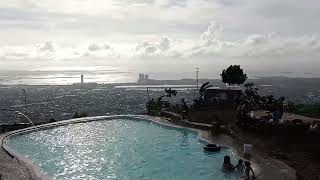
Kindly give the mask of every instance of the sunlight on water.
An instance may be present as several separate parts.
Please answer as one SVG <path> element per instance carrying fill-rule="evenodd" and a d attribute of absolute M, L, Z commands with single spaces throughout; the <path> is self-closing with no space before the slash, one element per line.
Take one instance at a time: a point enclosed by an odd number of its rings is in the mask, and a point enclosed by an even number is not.
<path fill-rule="evenodd" d="M 117 120 L 92 122 L 87 123 L 70 125 L 31 133 L 16 137 L 8 141 L 8 145 L 32 160 L 42 168 L 47 174 L 55 179 L 119 179 L 123 180 L 136 179 L 157 179 L 192 180 L 197 179 L 201 180 L 218 179 L 237 179 L 235 175 L 226 174 L 221 171 L 221 164 L 225 155 L 233 156 L 231 150 L 224 150 L 219 153 L 207 153 L 202 151 L 202 144 L 198 142 L 196 134 L 187 130 L 183 131 L 165 128 L 145 121 L 135 121 L 121 119 Z"/>
<path fill-rule="evenodd" d="M 82 72 L 80 72 L 75 74 L 60 73 L 56 73 L 45 75 L 32 75 L 14 76 L 2 77 L 4 78 L 0 79 L 0 84 L 10 85 L 17 84 L 40 85 L 70 85 L 74 83 L 81 83 L 80 76 Z M 101 83 L 99 84 L 108 83 L 120 83 L 135 82 L 136 80 L 135 76 L 132 74 L 128 72 L 106 73 L 87 72 L 86 74 L 84 73 L 84 77 L 85 83 Z"/>

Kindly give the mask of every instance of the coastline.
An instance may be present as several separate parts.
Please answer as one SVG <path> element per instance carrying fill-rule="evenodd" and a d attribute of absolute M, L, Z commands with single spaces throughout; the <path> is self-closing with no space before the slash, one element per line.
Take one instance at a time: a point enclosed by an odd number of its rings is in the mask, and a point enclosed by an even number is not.
<path fill-rule="evenodd" d="M 51 179 L 44 174 L 38 166 L 34 164 L 31 160 L 25 158 L 3 144 L 0 154 L 1 159 L 5 160 L 5 163 L 1 164 L 0 172 L 4 179 L 12 179 L 16 180 L 23 179 L 30 179 L 34 180 L 43 179 Z M 265 156 L 259 152 L 253 151 L 252 157 L 253 158 L 249 160 L 252 161 L 255 172 L 257 172 L 257 179 L 271 179 L 273 178 L 281 180 L 292 180 L 296 179 L 295 170 L 286 164 L 281 161 L 271 158 Z M 184 128 L 192 130 L 198 132 L 200 142 L 201 141 L 212 142 L 226 146 L 230 148 L 235 154 L 239 158 L 243 156 L 241 153 L 241 145 L 229 136 L 224 135 L 212 138 L 207 131 L 202 130 L 174 124 L 169 119 L 160 117 L 156 117 L 144 115 L 132 115 L 138 117 L 142 117 L 147 118 L 154 122 L 173 127 L 178 128 Z M 125 114 L 120 116 L 100 116 L 89 118 L 81 118 L 62 121 L 18 130 L 6 133 L 0 135 L 0 140 L 5 143 L 6 139 L 16 135 L 18 135 L 34 131 L 57 127 L 58 126 L 62 126 L 70 124 L 79 123 L 102 120 L 109 117 L 125 117 Z M 8 155 L 10 154 L 14 157 L 13 158 Z M 4 151 L 10 152 L 8 154 Z"/>

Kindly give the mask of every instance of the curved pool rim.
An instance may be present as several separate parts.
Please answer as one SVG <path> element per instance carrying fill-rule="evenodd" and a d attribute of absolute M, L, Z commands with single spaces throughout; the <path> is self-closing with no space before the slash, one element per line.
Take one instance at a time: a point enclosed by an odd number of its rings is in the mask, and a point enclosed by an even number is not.
<path fill-rule="evenodd" d="M 30 127 L 13 131 L 6 133 L 2 136 L 1 142 L 1 146 L 4 151 L 8 153 L 11 157 L 16 159 L 24 163 L 24 164 L 29 170 L 33 171 L 36 178 L 47 180 L 52 179 L 43 171 L 42 171 L 40 167 L 31 160 L 25 157 L 19 153 L 15 150 L 6 145 L 7 141 L 14 137 L 33 132 L 43 130 L 50 129 L 61 126 L 66 126 L 66 125 L 82 123 L 97 121 L 109 121 L 117 119 L 124 119 L 128 118 L 135 121 L 148 121 L 154 123 L 163 127 L 172 129 L 181 130 L 186 130 L 197 134 L 197 138 L 200 143 L 204 144 L 209 143 L 213 143 L 213 142 L 203 138 L 202 131 L 200 130 L 187 127 L 183 127 L 178 125 L 169 124 L 167 123 L 161 122 L 155 119 L 155 117 L 146 115 L 133 115 L 130 114 L 126 115 L 120 115 L 100 116 L 88 117 L 72 119 L 60 121 L 57 122 L 40 125 Z M 231 149 L 235 157 L 240 158 L 239 154 L 232 148 L 224 145 L 220 145 L 224 148 Z"/>

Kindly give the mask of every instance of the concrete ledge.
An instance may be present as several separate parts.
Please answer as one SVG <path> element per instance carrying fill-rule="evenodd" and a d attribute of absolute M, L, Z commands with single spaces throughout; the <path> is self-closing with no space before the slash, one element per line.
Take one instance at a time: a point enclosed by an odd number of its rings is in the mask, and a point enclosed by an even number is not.
<path fill-rule="evenodd" d="M 161 111 L 160 114 L 161 117 L 165 117 L 170 119 L 169 120 L 173 122 L 173 123 L 178 125 L 185 126 L 197 129 L 205 130 L 209 130 L 211 129 L 211 125 L 201 123 L 197 123 L 185 120 L 183 118 L 181 115 L 173 112 L 167 111 Z"/>
<path fill-rule="evenodd" d="M 170 119 L 170 121 L 178 125 L 185 126 L 197 129 L 209 131 L 211 129 L 211 125 L 199 123 L 192 122 L 185 120 L 179 120 L 175 119 L 175 120 Z"/>

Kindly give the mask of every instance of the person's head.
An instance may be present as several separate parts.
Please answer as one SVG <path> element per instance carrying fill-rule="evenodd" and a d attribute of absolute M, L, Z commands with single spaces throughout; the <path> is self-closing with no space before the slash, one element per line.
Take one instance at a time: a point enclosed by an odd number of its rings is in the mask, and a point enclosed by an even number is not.
<path fill-rule="evenodd" d="M 243 162 L 242 158 L 241 160 L 240 158 L 238 161 L 238 164 L 242 164 Z"/>
<path fill-rule="evenodd" d="M 230 157 L 229 156 L 225 156 L 224 159 L 224 163 L 230 163 Z"/>
<path fill-rule="evenodd" d="M 246 167 L 250 167 L 251 165 L 252 164 L 248 161 L 246 161 L 245 164 Z"/>

